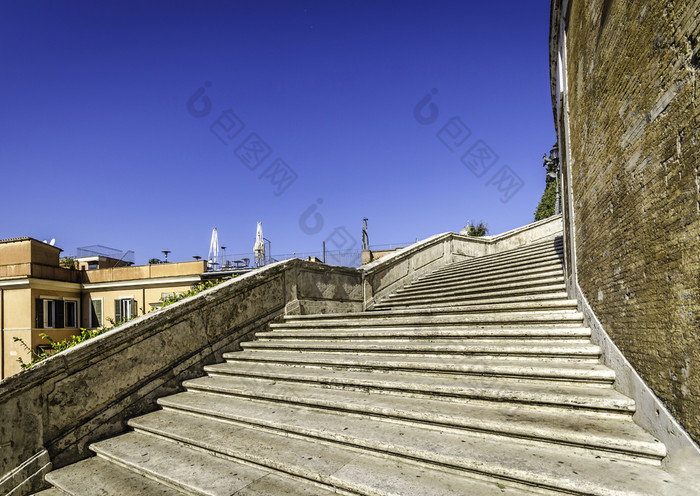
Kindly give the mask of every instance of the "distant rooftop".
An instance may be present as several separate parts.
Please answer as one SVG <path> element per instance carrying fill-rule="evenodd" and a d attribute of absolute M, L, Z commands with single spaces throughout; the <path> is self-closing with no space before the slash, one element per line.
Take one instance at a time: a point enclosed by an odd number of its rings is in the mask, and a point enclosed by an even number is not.
<path fill-rule="evenodd" d="M 47 246 L 50 246 L 60 251 L 64 251 L 62 249 L 57 247 L 53 244 L 43 241 L 37 239 L 29 236 L 25 236 L 23 237 L 18 237 L 12 238 L 0 239 L 0 244 L 6 244 L 19 242 L 30 241 L 34 241 L 38 243 L 41 243 Z"/>
<path fill-rule="evenodd" d="M 12 242 L 27 241 L 32 240 L 39 241 L 33 238 L 29 237 L 24 236 L 26 237 L 18 237 L 14 238 L 0 239 L 0 243 L 8 243 Z"/>
<path fill-rule="evenodd" d="M 99 256 L 110 258 L 133 264 L 135 259 L 133 250 L 124 251 L 117 249 L 108 247 L 101 245 L 89 245 L 91 246 L 79 247 L 77 249 L 77 258 L 81 258 Z"/>

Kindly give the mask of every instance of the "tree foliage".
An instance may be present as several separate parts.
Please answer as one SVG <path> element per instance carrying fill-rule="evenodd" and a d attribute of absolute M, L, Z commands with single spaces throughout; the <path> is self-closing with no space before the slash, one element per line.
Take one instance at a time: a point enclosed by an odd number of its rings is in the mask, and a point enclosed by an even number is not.
<path fill-rule="evenodd" d="M 545 219 L 555 214 L 556 188 L 555 180 L 548 177 L 546 181 L 546 185 L 540 201 L 534 214 L 534 221 Z"/>
<path fill-rule="evenodd" d="M 488 232 L 488 226 L 481 220 L 478 224 L 470 220 L 466 228 L 466 235 L 471 236 L 478 237 L 485 236 Z"/>
<path fill-rule="evenodd" d="M 545 179 L 545 188 L 540 201 L 534 214 L 535 221 L 545 219 L 555 214 L 556 190 L 556 178 L 558 162 L 550 152 L 549 157 L 546 153 L 543 157 L 543 166 L 546 170 Z M 558 148 L 556 142 L 553 148 Z"/>
<path fill-rule="evenodd" d="M 59 261 L 59 266 L 63 268 L 70 269 L 75 269 L 76 267 L 76 261 L 75 257 L 69 256 L 65 256 L 67 257 L 61 257 Z"/>

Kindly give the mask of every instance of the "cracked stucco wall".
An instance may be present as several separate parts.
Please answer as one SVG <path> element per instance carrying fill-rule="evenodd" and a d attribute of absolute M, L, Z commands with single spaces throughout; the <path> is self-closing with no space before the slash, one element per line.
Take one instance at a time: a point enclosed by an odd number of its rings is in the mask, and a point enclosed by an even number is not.
<path fill-rule="evenodd" d="M 700 68 L 700 0 L 631 2 L 620 0 L 571 0 L 566 42 L 569 97 L 571 178 L 576 219 L 575 230 L 579 284 L 613 340 L 643 378 L 697 442 L 700 438 L 700 318 L 700 118 L 697 81 Z"/>

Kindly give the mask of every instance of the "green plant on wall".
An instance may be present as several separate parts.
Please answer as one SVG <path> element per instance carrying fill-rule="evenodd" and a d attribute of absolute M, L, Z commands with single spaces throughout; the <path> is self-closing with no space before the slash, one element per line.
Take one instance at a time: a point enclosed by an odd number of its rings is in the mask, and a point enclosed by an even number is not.
<path fill-rule="evenodd" d="M 112 327 L 104 327 L 92 330 L 80 328 L 80 334 L 71 336 L 71 337 L 62 341 L 55 341 L 48 335 L 44 333 L 39 334 L 40 337 L 49 341 L 49 349 L 42 349 L 38 352 L 34 351 L 19 337 L 13 337 L 14 342 L 18 342 L 30 354 L 31 362 L 25 362 L 21 357 L 17 359 L 23 369 L 28 368 L 35 364 L 48 358 L 58 352 L 63 351 L 112 329 Z"/>
<path fill-rule="evenodd" d="M 225 280 L 221 280 L 205 281 L 198 284 L 194 286 L 189 290 L 185 292 L 181 293 L 174 294 L 162 299 L 162 303 L 161 308 L 163 308 L 174 303 L 182 300 L 188 297 L 196 295 L 200 292 L 215 286 L 223 282 Z M 235 275 L 231 276 L 235 278 Z"/>

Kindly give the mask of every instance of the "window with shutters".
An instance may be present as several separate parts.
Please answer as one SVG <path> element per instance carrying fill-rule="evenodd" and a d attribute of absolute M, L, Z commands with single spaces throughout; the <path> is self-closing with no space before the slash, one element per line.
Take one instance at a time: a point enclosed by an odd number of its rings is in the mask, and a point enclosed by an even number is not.
<path fill-rule="evenodd" d="M 55 327 L 56 317 L 56 300 L 44 300 L 44 327 L 51 328 Z"/>
<path fill-rule="evenodd" d="M 103 298 L 98 298 L 96 299 L 91 299 L 90 302 L 91 309 L 90 314 L 90 328 L 97 328 L 103 326 Z"/>
<path fill-rule="evenodd" d="M 40 328 L 63 328 L 65 316 L 64 302 L 62 300 L 42 298 L 37 298 L 35 301 L 35 327 Z"/>
<path fill-rule="evenodd" d="M 77 327 L 77 301 L 73 300 L 65 301 L 58 299 L 48 298 L 44 297 L 35 299 L 35 328 L 54 328 Z"/>
<path fill-rule="evenodd" d="M 136 308 L 135 300 L 130 297 L 124 297 L 114 301 L 115 305 L 115 322 L 118 323 L 128 320 L 134 317 Z"/>
<path fill-rule="evenodd" d="M 67 300 L 64 302 L 65 306 L 65 327 L 70 328 L 74 328 L 78 327 L 78 317 L 77 319 L 78 312 L 78 302 L 74 300 Z M 58 302 L 59 304 L 62 302 Z"/>
<path fill-rule="evenodd" d="M 35 298 L 35 323 L 34 328 L 44 328 L 44 301 L 40 298 Z"/>

